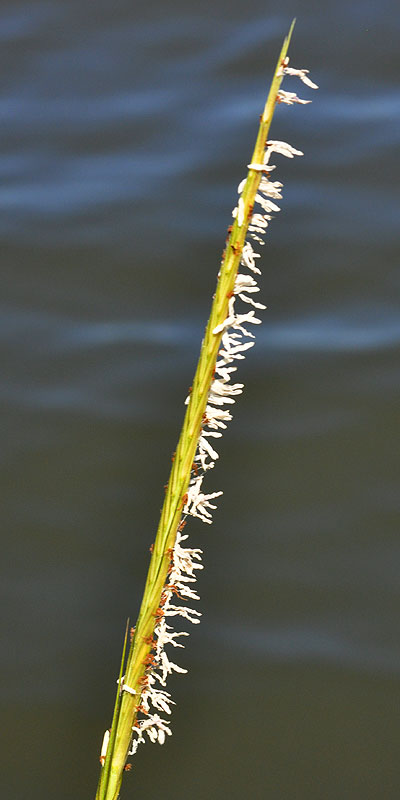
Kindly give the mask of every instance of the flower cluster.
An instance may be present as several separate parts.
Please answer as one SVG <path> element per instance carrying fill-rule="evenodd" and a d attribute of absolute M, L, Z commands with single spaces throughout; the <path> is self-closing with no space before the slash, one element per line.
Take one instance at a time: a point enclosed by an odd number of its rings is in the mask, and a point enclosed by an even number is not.
<path fill-rule="evenodd" d="M 184 513 L 198 517 L 208 523 L 212 522 L 211 510 L 216 507 L 209 502 L 223 493 L 204 494 L 201 490 L 205 472 L 213 467 L 219 455 L 208 440 L 220 438 L 232 416 L 224 406 L 234 404 L 236 396 L 242 392 L 244 384 L 231 382 L 231 376 L 237 369 L 233 362 L 245 358 L 244 353 L 254 345 L 254 335 L 245 325 L 262 323 L 256 315 L 256 310 L 264 310 L 266 306 L 254 300 L 253 295 L 260 291 L 254 275 L 262 274 L 255 261 L 261 256 L 255 252 L 250 241 L 246 241 L 243 247 L 240 264 L 249 272 L 238 272 L 232 296 L 229 301 L 227 318 L 212 330 L 214 335 L 223 334 L 216 364 L 215 376 L 210 390 L 203 427 L 200 435 L 195 461 L 200 466 L 191 477 Z M 254 202 L 261 208 L 252 214 L 248 228 L 248 237 L 261 245 L 265 244 L 264 236 L 273 212 L 280 212 L 280 207 L 273 201 L 282 199 L 282 182 L 270 180 L 270 174 L 276 167 L 270 163 L 270 156 L 274 153 L 290 158 L 304 154 L 285 142 L 270 140 L 266 143 L 263 163 L 249 163 L 247 168 L 262 173 Z M 288 67 L 289 60 L 286 56 L 280 68 L 281 74 L 298 77 L 311 88 L 318 88 L 308 77 L 308 70 L 299 70 Z M 242 194 L 247 182 L 245 177 L 238 186 L 239 201 L 232 213 L 240 228 L 244 223 L 245 206 Z M 294 93 L 279 91 L 276 101 L 290 102 L 306 103 L 312 102 L 301 100 Z M 237 298 L 253 308 L 245 313 L 237 313 L 235 307 Z"/>
<path fill-rule="evenodd" d="M 180 523 L 174 547 L 171 553 L 171 558 L 167 581 L 164 587 L 157 619 L 151 653 L 148 659 L 148 666 L 143 684 L 144 688 L 141 695 L 141 701 L 138 710 L 140 714 L 133 729 L 134 734 L 130 755 L 135 753 L 139 744 L 144 741 L 143 733 L 146 732 L 151 741 L 163 744 L 165 740 L 165 735 L 171 735 L 170 724 L 159 716 L 158 711 L 170 714 L 173 703 L 170 694 L 165 689 L 167 678 L 172 672 L 184 673 L 188 672 L 170 659 L 165 649 L 165 644 L 178 648 L 185 647 L 177 638 L 190 635 L 186 632 L 174 632 L 173 627 L 166 622 L 169 617 L 180 616 L 195 624 L 199 623 L 201 613 L 185 605 L 177 605 L 173 602 L 174 596 L 183 601 L 200 599 L 198 595 L 191 586 L 196 580 L 195 571 L 203 568 L 201 561 L 202 550 L 181 546 L 188 536 L 182 533 L 185 523 L 184 518 Z M 130 689 L 123 685 L 123 689 Z"/>
<path fill-rule="evenodd" d="M 208 524 L 212 523 L 212 512 L 216 507 L 212 501 L 221 495 L 221 491 L 205 494 L 202 489 L 205 473 L 214 467 L 218 455 L 214 446 L 232 418 L 230 408 L 243 389 L 243 384 L 231 382 L 232 375 L 237 369 L 235 362 L 244 358 L 244 353 L 254 345 L 254 335 L 247 326 L 261 323 L 255 312 L 266 307 L 253 298 L 259 291 L 255 276 L 261 274 L 256 262 L 260 255 L 254 251 L 251 241 L 246 241 L 242 249 L 240 265 L 245 271 L 238 271 L 225 320 L 214 328 L 213 335 L 221 335 L 221 342 L 197 448 L 195 460 L 174 546 L 170 553 L 171 560 L 167 579 L 162 595 L 146 669 L 131 750 L 133 755 L 146 732 L 151 741 L 163 744 L 166 736 L 171 734 L 169 721 L 160 717 L 159 712 L 170 715 L 173 702 L 170 695 L 165 689 L 167 678 L 173 672 L 183 673 L 187 671 L 170 660 L 165 647 L 183 648 L 181 637 L 188 636 L 188 632 L 175 632 L 167 622 L 171 617 L 180 616 L 195 624 L 199 622 L 200 613 L 186 605 L 176 604 L 175 597 L 181 601 L 200 599 L 193 588 L 196 570 L 202 569 L 201 550 L 183 546 L 187 536 L 182 533 L 188 515 L 197 517 Z M 281 210 L 275 201 L 281 199 L 282 182 L 269 180 L 275 166 L 270 163 L 270 156 L 275 153 L 290 158 L 304 154 L 285 142 L 268 139 L 262 163 L 250 163 L 247 169 L 262 173 L 255 199 L 258 209 L 252 214 L 248 227 L 248 238 L 261 245 L 265 243 L 263 237 L 274 212 Z M 289 68 L 286 57 L 280 68 L 280 74 L 299 77 L 310 88 L 318 88 L 307 76 L 309 71 Z M 239 228 L 245 223 L 245 205 L 242 195 L 247 178 L 238 186 L 239 200 L 233 214 Z M 276 101 L 287 104 L 311 102 L 298 98 L 295 93 L 279 90 Z M 250 309 L 235 310 L 237 298 Z M 126 686 L 122 686 L 127 691 L 132 691 Z"/>

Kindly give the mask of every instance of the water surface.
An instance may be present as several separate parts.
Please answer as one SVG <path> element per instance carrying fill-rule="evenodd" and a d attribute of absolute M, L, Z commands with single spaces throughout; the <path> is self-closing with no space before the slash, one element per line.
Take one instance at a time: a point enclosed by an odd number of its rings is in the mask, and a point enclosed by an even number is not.
<path fill-rule="evenodd" d="M 174 735 L 162 749 L 148 745 L 138 755 L 122 796 L 145 790 L 150 797 L 237 800 L 245 795 L 273 800 L 397 800 L 400 789 L 398 766 L 400 662 L 400 560 L 397 434 L 399 394 L 398 154 L 400 134 L 399 51 L 400 13 L 395 2 L 261 3 L 158 3 L 20 2 L 4 3 L 0 19 L 1 86 L 0 223 L 2 274 L 1 316 L 3 440 L 1 449 L 3 618 L 0 649 L 3 716 L 3 785 L 6 798 L 85 798 L 94 796 L 101 737 L 109 724 L 124 620 L 137 612 L 162 495 L 215 282 L 225 229 L 252 147 L 269 80 L 282 39 L 294 14 L 298 17 L 292 49 L 292 65 L 309 68 L 320 88 L 310 107 L 278 108 L 272 134 L 305 151 L 304 159 L 280 160 L 275 175 L 286 184 L 281 213 L 270 227 L 263 258 L 262 294 L 268 307 L 256 344 L 240 371 L 247 388 L 220 449 L 221 458 L 209 480 L 210 491 L 224 490 L 212 528 L 191 523 L 192 540 L 204 549 L 206 568 L 200 578 L 202 625 L 195 629 L 181 661 L 190 674 L 174 681 Z"/>

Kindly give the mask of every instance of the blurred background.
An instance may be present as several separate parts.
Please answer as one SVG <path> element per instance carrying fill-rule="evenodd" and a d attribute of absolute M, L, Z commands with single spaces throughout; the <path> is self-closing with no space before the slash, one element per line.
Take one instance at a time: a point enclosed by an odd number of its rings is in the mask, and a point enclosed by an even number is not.
<path fill-rule="evenodd" d="M 290 53 L 292 66 L 308 68 L 321 89 L 315 93 L 291 79 L 284 86 L 314 101 L 309 107 L 278 107 L 271 134 L 304 151 L 304 159 L 275 158 L 275 178 L 285 183 L 282 211 L 270 227 L 262 258 L 261 299 L 269 305 L 255 346 L 239 370 L 246 387 L 220 449 L 221 459 L 206 483 L 209 491 L 224 490 L 211 528 L 194 519 L 189 526 L 192 544 L 203 548 L 206 568 L 199 579 L 203 617 L 178 661 L 190 671 L 169 684 L 174 696 L 173 735 L 162 748 L 149 744 L 139 750 L 121 797 L 238 800 L 248 795 L 261 800 L 395 800 L 400 794 L 400 572 L 398 418 L 399 374 L 398 167 L 400 131 L 399 51 L 400 11 L 394 0 L 210 2 L 95 0 L 3 1 L 0 19 L 1 115 L 0 182 L 2 402 L 1 624 L 2 788 L 6 798 L 94 798 L 101 738 L 110 721 L 125 620 L 137 614 L 163 494 L 215 282 L 226 229 L 253 146 L 272 71 L 293 15 L 298 17 Z"/>

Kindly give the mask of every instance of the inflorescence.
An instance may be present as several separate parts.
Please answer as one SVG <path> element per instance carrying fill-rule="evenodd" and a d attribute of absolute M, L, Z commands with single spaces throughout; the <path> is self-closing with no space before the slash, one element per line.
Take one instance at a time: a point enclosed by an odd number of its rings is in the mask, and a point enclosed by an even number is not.
<path fill-rule="evenodd" d="M 236 370 L 235 361 L 244 359 L 244 353 L 254 345 L 254 334 L 245 326 L 260 323 L 255 311 L 266 309 L 264 305 L 254 300 L 254 296 L 259 290 L 255 276 L 262 274 L 255 261 L 261 256 L 254 251 L 252 241 L 263 246 L 265 233 L 274 212 L 281 210 L 275 201 L 282 198 L 282 183 L 270 180 L 270 174 L 276 167 L 269 162 L 273 152 L 289 158 L 304 154 L 285 142 L 268 139 L 262 163 L 249 163 L 248 169 L 261 173 L 255 201 L 260 208 L 251 216 L 248 227 L 248 238 L 243 247 L 240 262 L 245 271 L 237 274 L 226 320 L 213 329 L 213 334 L 222 336 L 213 380 L 209 394 L 188 491 L 185 495 L 181 521 L 178 526 L 175 544 L 170 553 L 170 566 L 158 611 L 145 675 L 143 679 L 138 714 L 134 727 L 130 755 L 136 752 L 146 733 L 151 741 L 163 744 L 167 735 L 171 735 L 170 722 L 160 717 L 160 713 L 170 715 L 173 703 L 170 693 L 165 689 L 168 676 L 173 672 L 184 673 L 188 671 L 170 660 L 165 648 L 168 644 L 175 648 L 185 647 L 179 638 L 189 636 L 188 632 L 175 632 L 168 622 L 172 617 L 181 616 L 195 624 L 199 623 L 201 614 L 188 606 L 175 603 L 200 599 L 193 586 L 196 580 L 196 570 L 202 569 L 201 550 L 183 546 L 188 537 L 183 532 L 188 515 L 197 517 L 208 524 L 212 523 L 212 511 L 217 507 L 212 501 L 221 495 L 221 491 L 206 494 L 201 490 L 205 474 L 214 467 L 218 454 L 214 448 L 215 440 L 221 437 L 232 417 L 230 409 L 236 398 L 243 390 L 243 383 L 231 383 L 231 377 Z M 289 58 L 282 60 L 279 74 L 299 77 L 306 85 L 314 89 L 319 88 L 309 79 L 307 70 L 299 70 L 288 67 Z M 238 186 L 239 202 L 232 214 L 240 228 L 245 224 L 245 204 L 241 196 L 246 179 Z M 312 102 L 297 97 L 296 93 L 280 90 L 275 101 L 289 105 Z M 252 309 L 239 314 L 236 309 L 237 298 Z M 134 692 L 122 682 L 122 691 Z"/>

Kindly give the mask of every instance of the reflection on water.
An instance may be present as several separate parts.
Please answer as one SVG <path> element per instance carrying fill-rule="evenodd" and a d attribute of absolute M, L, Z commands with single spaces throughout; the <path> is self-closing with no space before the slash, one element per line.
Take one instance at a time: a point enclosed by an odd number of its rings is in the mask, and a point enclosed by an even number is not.
<path fill-rule="evenodd" d="M 100 740 L 109 719 L 124 619 L 137 611 L 165 480 L 201 338 L 229 214 L 250 153 L 269 76 L 283 35 L 298 9 L 288 0 L 278 10 L 256 0 L 246 8 L 219 0 L 206 6 L 150 3 L 139 9 L 127 3 L 68 3 L 5 3 L 0 21 L 2 68 L 0 182 L 2 258 L 1 315 L 3 442 L 0 459 L 3 503 L 2 583 L 4 615 L 1 640 L 2 697 L 7 738 L 4 756 L 6 797 L 35 797 L 82 798 L 94 795 Z M 124 795 L 151 784 L 154 796 L 239 798 L 250 791 L 255 798 L 396 800 L 400 787 L 397 765 L 399 668 L 399 506 L 396 432 L 398 425 L 398 200 L 394 153 L 399 139 L 398 47 L 399 10 L 393 2 L 318 5 L 309 0 L 301 7 L 292 50 L 294 65 L 308 67 L 321 87 L 308 109 L 279 109 L 273 133 L 305 151 L 305 158 L 277 165 L 285 185 L 283 211 L 271 226 L 263 258 L 262 292 L 269 307 L 256 347 L 240 370 L 246 386 L 214 471 L 211 490 L 225 490 L 211 531 L 193 521 L 192 537 L 205 551 L 206 569 L 201 577 L 203 624 L 193 634 L 183 659 L 191 674 L 175 684 L 174 738 L 163 748 L 143 748 Z"/>

